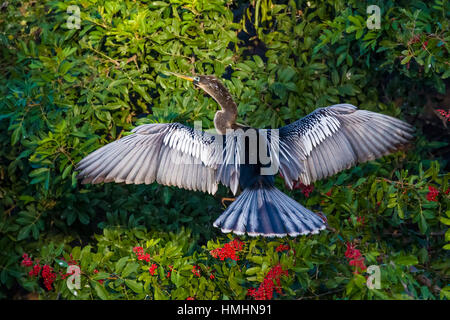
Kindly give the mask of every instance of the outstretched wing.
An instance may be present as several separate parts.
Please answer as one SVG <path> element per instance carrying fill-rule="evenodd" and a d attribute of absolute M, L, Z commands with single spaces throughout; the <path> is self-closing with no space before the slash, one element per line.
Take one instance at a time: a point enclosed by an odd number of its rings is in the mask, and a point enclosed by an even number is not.
<path fill-rule="evenodd" d="M 168 123 L 166 124 L 148 124 L 139 126 L 132 130 L 132 134 L 108 144 L 90 154 L 78 163 L 76 170 L 80 171 L 78 177 L 82 179 L 82 183 L 121 182 L 128 184 L 149 184 L 155 181 L 163 185 L 180 187 L 190 190 L 197 190 L 213 194 L 217 191 L 218 183 L 216 176 L 216 171 L 222 156 L 222 147 L 217 141 L 217 136 L 176 123 Z"/>
<path fill-rule="evenodd" d="M 412 139 L 413 127 L 407 123 L 389 116 L 365 110 L 358 110 L 355 106 L 348 104 L 339 104 L 324 108 L 318 109 L 301 119 L 279 129 L 280 144 L 279 151 L 279 168 L 288 186 L 292 188 L 292 183 L 299 180 L 304 184 L 308 185 L 315 181 L 333 175 L 358 163 L 362 163 L 388 154 L 395 151 Z"/>

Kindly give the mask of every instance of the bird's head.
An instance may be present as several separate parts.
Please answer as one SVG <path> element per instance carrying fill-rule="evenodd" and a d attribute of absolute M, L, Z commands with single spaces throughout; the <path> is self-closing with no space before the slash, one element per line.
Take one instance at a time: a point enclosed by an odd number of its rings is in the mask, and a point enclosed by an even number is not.
<path fill-rule="evenodd" d="M 195 86 L 200 88 L 214 99 L 218 103 L 222 110 L 217 111 L 214 118 L 215 129 L 221 134 L 225 134 L 226 129 L 233 128 L 236 122 L 237 114 L 237 106 L 232 97 L 224 85 L 217 77 L 210 75 L 188 76 L 174 73 L 170 73 L 178 77 L 192 82 Z"/>
<path fill-rule="evenodd" d="M 227 90 L 220 80 L 216 76 L 208 75 L 188 76 L 174 73 L 170 73 L 182 79 L 188 80 L 188 81 L 192 82 L 195 86 L 200 88 L 207 93 L 212 97 L 216 99 L 223 95 Z"/>

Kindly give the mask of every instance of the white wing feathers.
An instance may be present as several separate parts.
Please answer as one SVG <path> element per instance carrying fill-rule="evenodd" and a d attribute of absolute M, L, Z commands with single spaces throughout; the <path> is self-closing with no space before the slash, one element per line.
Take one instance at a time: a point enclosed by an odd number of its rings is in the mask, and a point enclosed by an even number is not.
<path fill-rule="evenodd" d="M 149 184 L 155 182 L 170 186 L 176 186 L 190 190 L 197 190 L 214 194 L 217 190 L 218 184 L 215 175 L 217 165 L 212 162 L 219 157 L 214 154 L 217 150 L 214 136 L 176 123 L 170 124 L 152 124 L 142 125 L 134 129 L 132 134 L 106 145 L 87 156 L 77 166 L 79 177 L 83 178 L 82 183 L 121 182 L 137 184 Z"/>
<path fill-rule="evenodd" d="M 412 139 L 413 127 L 402 121 L 389 116 L 364 110 L 359 110 L 351 104 L 341 104 L 315 110 L 307 116 L 287 126 L 280 128 L 280 171 L 284 177 L 288 186 L 292 187 L 292 183 L 299 180 L 307 185 L 315 181 L 335 174 L 356 164 L 375 159 L 395 151 Z"/>
<path fill-rule="evenodd" d="M 230 188 L 235 195 L 238 190 L 241 163 L 246 149 L 241 129 L 224 136 L 211 134 L 176 123 L 148 124 L 134 128 L 132 134 L 106 145 L 90 154 L 79 162 L 77 166 L 82 183 L 121 182 L 129 184 L 149 184 L 155 181 L 161 184 L 206 192 L 213 194 L 217 191 L 219 181 Z M 335 174 L 356 164 L 372 160 L 397 150 L 412 138 L 413 128 L 409 124 L 389 116 L 360 109 L 348 104 L 341 104 L 318 109 L 301 119 L 277 130 L 258 130 L 269 134 L 261 140 L 268 146 L 270 160 L 284 177 L 288 186 L 292 187 L 294 182 L 299 180 L 307 185 L 315 181 Z"/>

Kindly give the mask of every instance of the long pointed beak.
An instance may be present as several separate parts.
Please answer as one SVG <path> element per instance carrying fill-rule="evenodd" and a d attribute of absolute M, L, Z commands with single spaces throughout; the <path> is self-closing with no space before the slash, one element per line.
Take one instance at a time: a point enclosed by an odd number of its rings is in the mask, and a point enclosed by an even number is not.
<path fill-rule="evenodd" d="M 194 78 L 192 77 L 187 76 L 179 74 L 173 72 L 167 71 L 169 74 L 170 72 L 170 74 L 182 79 L 187 80 L 191 82 L 194 82 Z"/>

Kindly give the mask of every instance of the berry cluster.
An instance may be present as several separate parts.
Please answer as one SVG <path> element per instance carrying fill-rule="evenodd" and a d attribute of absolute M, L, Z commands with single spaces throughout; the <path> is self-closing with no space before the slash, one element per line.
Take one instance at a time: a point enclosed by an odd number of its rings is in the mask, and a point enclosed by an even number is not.
<path fill-rule="evenodd" d="M 173 271 L 173 267 L 174 266 L 170 265 L 168 266 L 169 270 L 167 273 L 166 277 L 169 278 L 171 275 L 172 269 Z"/>
<path fill-rule="evenodd" d="M 359 225 L 364 226 L 365 224 L 365 217 L 361 216 L 358 216 L 356 219 L 356 224 Z M 346 220 L 350 223 L 351 223 L 352 219 L 350 217 Z"/>
<path fill-rule="evenodd" d="M 275 265 L 277 266 L 272 267 L 266 276 L 263 281 L 257 289 L 252 288 L 248 290 L 247 295 L 251 296 L 256 300 L 270 300 L 273 298 L 273 294 L 274 290 L 280 294 L 282 294 L 281 287 L 281 282 L 280 280 L 282 275 L 288 275 L 288 270 L 283 270 L 280 264 Z M 275 285 L 276 282 L 276 287 Z"/>
<path fill-rule="evenodd" d="M 152 276 L 155 275 L 157 267 L 159 267 L 155 264 L 152 264 L 149 270 L 149 272 Z"/>
<path fill-rule="evenodd" d="M 313 191 L 314 189 L 314 185 L 308 185 L 308 186 L 303 184 L 303 183 L 298 181 L 293 185 L 293 189 L 296 190 L 296 189 L 300 189 L 303 194 L 307 199 Z"/>
<path fill-rule="evenodd" d="M 28 255 L 29 254 L 24 253 L 22 256 L 23 260 L 21 263 L 22 266 L 29 267 L 33 265 L 33 261 L 31 259 Z"/>
<path fill-rule="evenodd" d="M 347 249 L 345 253 L 345 255 L 349 260 L 349 262 L 350 266 L 354 266 L 358 269 L 364 272 L 367 268 L 364 262 L 364 258 L 358 249 L 356 249 L 356 246 L 350 243 L 347 243 Z M 355 273 L 358 273 L 358 270 L 356 270 Z"/>
<path fill-rule="evenodd" d="M 293 184 L 293 188 L 294 190 L 299 189 L 301 189 L 301 192 L 308 198 L 311 193 L 312 193 L 314 189 L 314 185 L 309 185 L 307 186 L 302 183 L 303 182 L 298 181 Z M 284 179 L 284 177 L 280 172 L 280 176 Z M 330 196 L 331 194 L 331 189 L 330 191 Z"/>
<path fill-rule="evenodd" d="M 29 276 L 34 277 L 38 277 L 40 273 L 41 269 L 41 267 L 39 263 L 38 263 L 33 266 L 33 267 L 29 272 Z"/>
<path fill-rule="evenodd" d="M 194 265 L 191 271 L 195 276 L 200 277 L 200 269 L 199 267 Z"/>
<path fill-rule="evenodd" d="M 440 113 L 442 117 L 446 118 L 448 122 L 449 121 L 450 123 L 450 112 L 445 112 L 447 111 L 440 109 L 435 110 Z"/>
<path fill-rule="evenodd" d="M 25 252 L 22 256 L 23 260 L 22 259 L 21 265 L 25 267 L 32 267 L 28 273 L 30 277 L 37 277 L 41 276 L 43 280 L 45 288 L 49 291 L 52 290 L 52 285 L 55 280 L 57 275 L 49 265 L 45 265 L 41 266 L 38 260 L 34 261 L 28 256 Z"/>
<path fill-rule="evenodd" d="M 289 245 L 285 245 L 281 244 L 276 248 L 276 252 L 281 252 L 290 250 L 290 249 Z"/>
<path fill-rule="evenodd" d="M 215 257 L 213 258 L 218 258 L 222 261 L 226 259 L 227 258 L 237 261 L 239 260 L 237 253 L 242 250 L 244 243 L 237 239 L 235 239 L 230 242 L 226 244 L 221 248 L 214 249 L 210 251 L 211 256 Z"/>
<path fill-rule="evenodd" d="M 432 186 L 428 186 L 429 191 L 426 196 L 426 198 L 428 201 L 432 201 L 437 202 L 436 196 L 437 197 L 439 193 L 439 190 Z"/>
<path fill-rule="evenodd" d="M 56 278 L 56 273 L 53 272 L 53 268 L 47 265 L 44 265 L 42 268 L 42 272 L 41 274 L 44 281 L 44 285 L 48 291 L 52 290 L 52 285 Z"/>
<path fill-rule="evenodd" d="M 143 260 L 147 262 L 150 262 L 150 254 L 146 253 L 145 255 L 143 247 L 141 247 L 137 246 L 133 248 L 133 251 L 136 255 L 138 259 L 139 260 Z"/>

